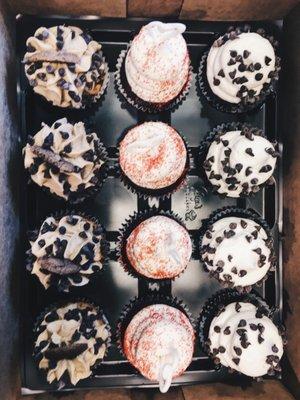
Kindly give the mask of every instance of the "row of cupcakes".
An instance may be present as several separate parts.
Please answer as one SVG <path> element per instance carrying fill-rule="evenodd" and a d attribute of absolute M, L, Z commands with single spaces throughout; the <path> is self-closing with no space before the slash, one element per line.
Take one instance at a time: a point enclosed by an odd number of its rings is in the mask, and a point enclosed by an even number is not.
<path fill-rule="evenodd" d="M 27 50 L 24 56 L 25 73 L 34 91 L 55 106 L 73 109 L 83 109 L 95 104 L 105 92 L 109 79 L 108 65 L 102 52 L 102 46 L 87 33 L 76 27 L 63 25 L 48 28 L 40 27 L 26 42 Z M 199 91 L 209 102 L 213 106 L 223 111 L 235 113 L 245 112 L 261 105 L 272 90 L 280 68 L 280 62 L 277 52 L 278 43 L 272 36 L 268 36 L 263 29 L 253 30 L 247 25 L 242 28 L 229 28 L 228 32 L 214 41 L 210 49 L 202 55 L 198 75 Z M 191 84 L 192 71 L 189 53 L 183 34 L 186 28 L 184 24 L 154 21 L 142 27 L 126 50 L 122 51 L 117 62 L 116 83 L 119 91 L 130 104 L 145 112 L 157 112 L 172 108 L 181 102 L 187 94 Z"/>
<path fill-rule="evenodd" d="M 236 372 L 259 380 L 266 375 L 281 377 L 280 361 L 286 341 L 284 328 L 274 323 L 274 315 L 266 303 L 255 293 L 242 294 L 230 289 L 226 289 L 217 293 L 206 301 L 202 310 L 196 327 L 186 306 L 178 299 L 153 293 L 141 299 L 136 298 L 124 307 L 117 325 L 115 334 L 118 346 L 122 354 L 138 372 L 151 382 L 158 384 L 161 391 L 166 392 L 174 379 L 186 371 L 192 361 L 196 337 L 204 352 L 219 366 L 228 368 L 229 372 Z M 39 369 L 46 373 L 46 378 L 49 383 L 61 388 L 65 386 L 76 385 L 82 380 L 94 375 L 95 369 L 106 357 L 111 341 L 111 329 L 108 321 L 99 307 L 85 298 L 50 306 L 38 318 L 34 328 L 34 349 L 33 354 Z"/>
<path fill-rule="evenodd" d="M 71 123 L 65 118 L 56 121 L 50 126 L 44 123 L 41 129 L 33 136 L 29 136 L 24 151 L 24 165 L 28 172 L 32 181 L 53 195 L 71 203 L 77 203 L 97 193 L 107 176 L 108 156 L 104 146 L 95 132 L 83 122 Z M 269 141 L 260 129 L 241 123 L 231 123 L 218 126 L 206 136 L 200 145 L 197 166 L 207 187 L 222 196 L 233 197 L 244 197 L 258 192 L 263 185 L 274 182 L 272 177 L 276 164 L 276 160 L 279 154 L 276 150 L 276 144 Z M 186 140 L 172 127 L 166 123 L 153 121 L 142 123 L 128 129 L 119 141 L 119 170 L 121 178 L 125 185 L 134 192 L 146 197 L 167 196 L 179 189 L 185 184 L 190 164 L 190 157 Z"/>
<path fill-rule="evenodd" d="M 266 222 L 257 213 L 250 209 L 241 209 L 234 207 L 228 207 L 214 212 L 203 224 L 200 230 L 200 240 L 193 244 L 188 231 L 180 218 L 171 212 L 163 212 L 154 208 L 146 212 L 137 213 L 126 221 L 120 230 L 117 246 L 117 256 L 121 266 L 132 276 L 162 283 L 179 276 L 185 271 L 191 258 L 193 247 L 196 248 L 205 269 L 224 286 L 243 292 L 249 292 L 253 285 L 260 285 L 275 268 L 276 260 L 271 232 Z M 108 244 L 105 239 L 105 231 L 96 218 L 77 212 L 63 212 L 47 217 L 37 229 L 29 232 L 30 247 L 27 253 L 27 269 L 38 278 L 44 288 L 54 287 L 63 292 L 67 292 L 74 287 L 87 285 L 104 266 L 108 256 Z"/>

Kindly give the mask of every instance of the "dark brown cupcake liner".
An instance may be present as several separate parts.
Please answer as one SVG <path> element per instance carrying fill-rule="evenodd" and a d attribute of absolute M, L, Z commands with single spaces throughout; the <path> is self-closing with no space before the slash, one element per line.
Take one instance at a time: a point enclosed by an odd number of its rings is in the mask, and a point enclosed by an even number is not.
<path fill-rule="evenodd" d="M 83 191 L 69 192 L 67 200 L 55 193 L 51 192 L 50 188 L 44 186 L 40 186 L 32 179 L 28 169 L 26 169 L 28 176 L 28 183 L 32 184 L 40 190 L 55 199 L 63 203 L 69 203 L 73 205 L 79 204 L 86 200 L 94 198 L 99 192 L 108 176 L 108 169 L 109 171 L 108 162 L 108 154 L 106 149 L 103 143 L 102 143 L 98 137 L 96 152 L 97 151 L 99 160 L 103 161 L 102 165 L 95 175 L 97 178 L 97 182 L 96 184 L 85 189 Z M 87 126 L 88 131 L 91 130 L 91 123 L 88 123 Z M 68 118 L 68 123 L 72 120 Z"/>
<path fill-rule="evenodd" d="M 94 376 L 95 370 L 102 362 L 105 357 L 106 359 L 110 347 L 112 342 L 112 332 L 110 324 L 100 306 L 91 301 L 87 298 L 83 297 L 75 297 L 71 298 L 68 298 L 68 300 L 61 300 L 54 303 L 45 308 L 38 316 L 35 321 L 33 328 L 33 334 L 34 338 L 33 345 L 33 350 L 35 345 L 37 338 L 42 331 L 39 333 L 39 327 L 42 322 L 44 318 L 48 313 L 56 310 L 69 304 L 76 303 L 85 303 L 92 307 L 96 309 L 106 326 L 108 333 L 108 338 L 103 342 L 106 343 L 106 350 L 103 359 L 99 359 L 95 363 L 91 368 L 91 375 L 85 379 L 89 379 Z M 65 372 L 59 381 L 55 381 L 50 384 L 55 387 L 59 390 L 63 389 L 65 386 L 69 386 L 74 387 L 69 379 L 69 375 Z M 46 375 L 46 370 L 39 370 L 45 375 Z M 37 367 L 38 369 L 38 360 L 36 360 Z M 34 359 L 35 357 L 34 353 L 33 355 Z"/>
<path fill-rule="evenodd" d="M 209 330 L 212 320 L 222 312 L 226 306 L 234 302 L 247 302 L 252 304 L 257 307 L 257 312 L 261 315 L 265 315 L 273 321 L 273 317 L 275 310 L 270 308 L 264 299 L 263 299 L 256 293 L 240 293 L 233 289 L 225 289 L 219 291 L 206 301 L 203 307 L 197 322 L 197 334 L 201 346 L 205 353 L 213 359 L 215 364 L 215 368 L 218 369 L 222 368 L 227 369 L 229 373 L 238 372 L 228 367 L 226 367 L 220 364 L 218 359 L 210 352 L 209 339 Z M 283 340 L 285 346 L 287 342 L 284 325 L 276 325 Z M 252 379 L 261 380 L 262 377 Z M 279 372 L 276 377 L 280 378 Z"/>
<path fill-rule="evenodd" d="M 180 93 L 173 99 L 165 103 L 153 103 L 147 102 L 138 97 L 131 89 L 126 77 L 125 70 L 125 59 L 132 42 L 131 41 L 128 45 L 126 50 L 122 50 L 118 58 L 116 67 L 115 78 L 115 85 L 119 94 L 121 95 L 120 100 L 125 100 L 132 106 L 138 110 L 149 114 L 153 114 L 177 109 L 185 99 L 190 89 L 192 80 L 192 66 L 189 67 L 189 72 L 187 80 Z"/>
<path fill-rule="evenodd" d="M 126 329 L 134 316 L 145 307 L 155 304 L 164 304 L 178 309 L 186 315 L 195 331 L 195 322 L 189 311 L 188 307 L 182 301 L 175 297 L 167 296 L 159 293 L 153 290 L 153 293 L 148 295 L 141 298 L 136 297 L 131 300 L 127 305 L 125 305 L 118 320 L 117 325 L 115 339 L 119 350 L 122 356 L 126 359 L 126 356 L 123 351 L 123 340 Z"/>
<path fill-rule="evenodd" d="M 200 230 L 199 249 L 200 259 L 203 264 L 203 268 L 213 277 L 218 280 L 221 285 L 229 288 L 233 288 L 239 293 L 243 294 L 250 293 L 253 287 L 260 287 L 267 280 L 270 273 L 276 269 L 277 261 L 277 257 L 276 257 L 273 243 L 273 239 L 270 227 L 267 223 L 258 213 L 251 209 L 244 209 L 232 206 L 233 207 L 226 207 L 217 210 L 212 213 L 207 219 L 202 221 L 202 226 Z M 271 254 L 270 267 L 268 271 L 264 277 L 259 281 L 254 284 L 246 286 L 232 286 L 231 282 L 226 282 L 218 278 L 218 275 L 213 273 L 213 271 L 209 271 L 205 266 L 205 262 L 202 258 L 201 250 L 203 237 L 209 226 L 210 226 L 219 220 L 226 217 L 230 217 L 231 216 L 238 217 L 242 218 L 251 219 L 259 225 L 264 229 L 267 235 L 269 246 L 268 244 Z"/>
<path fill-rule="evenodd" d="M 237 122 L 232 122 L 228 123 L 224 123 L 215 127 L 213 130 L 208 133 L 202 141 L 199 146 L 199 155 L 198 159 L 201 179 L 202 179 L 204 184 L 209 191 L 212 192 L 222 198 L 231 197 L 224 194 L 218 192 L 218 188 L 213 185 L 208 178 L 204 169 L 204 165 L 209 148 L 217 136 L 223 133 L 236 130 L 246 130 L 250 131 L 253 135 L 260 136 L 268 140 L 262 129 L 257 128 L 247 123 Z M 275 181 L 273 175 L 269 179 L 257 187 L 261 190 L 266 186 L 273 185 Z M 254 196 L 257 192 L 252 191 L 246 195 L 241 193 L 238 198 L 242 198 Z M 276 149 L 277 144 L 278 143 L 270 141 Z M 275 151 L 275 156 L 278 157 L 279 153 Z"/>
<path fill-rule="evenodd" d="M 271 78 L 270 83 L 266 84 L 264 88 L 261 90 L 260 94 L 253 97 L 253 103 L 245 103 L 241 101 L 240 103 L 231 103 L 223 100 L 212 92 L 206 76 L 207 59 L 210 48 L 204 53 L 201 59 L 196 80 L 197 82 L 197 89 L 199 97 L 205 99 L 211 106 L 219 111 L 226 113 L 239 114 L 254 111 L 262 106 L 268 96 L 274 94 L 276 90 L 276 80 L 278 80 L 278 76 L 280 69 L 280 57 L 276 53 L 276 48 L 278 47 L 278 43 L 273 36 L 268 36 L 263 29 L 251 30 L 251 31 L 259 34 L 270 41 L 274 49 L 276 58 L 275 61 L 275 66 L 274 77 Z M 242 32 L 249 32 L 251 28 L 246 25 L 244 26 L 235 28 L 231 27 L 229 31 L 222 36 L 221 40 L 225 42 L 228 40 L 234 39 Z"/>
<path fill-rule="evenodd" d="M 89 281 L 86 285 L 80 286 L 83 287 L 89 285 L 93 279 L 97 276 L 98 278 L 102 274 L 104 269 L 107 267 L 109 260 L 108 253 L 109 255 L 109 243 L 106 239 L 106 233 L 104 227 L 100 223 L 96 217 L 92 216 L 80 211 L 72 210 L 61 210 L 51 214 L 44 218 L 36 229 L 32 230 L 28 232 L 28 237 L 37 237 L 40 229 L 43 223 L 47 218 L 52 217 L 57 220 L 67 216 L 77 215 L 97 225 L 97 227 L 101 229 L 101 237 L 99 245 L 100 247 L 102 258 L 101 262 L 102 264 L 102 268 L 88 275 Z M 33 268 L 33 264 L 35 261 L 36 257 L 32 254 L 31 247 L 26 251 L 26 258 L 25 262 L 26 268 L 30 273 Z M 45 290 L 48 290 L 51 288 L 55 288 L 57 290 L 62 292 L 67 293 L 78 287 L 71 284 L 66 288 L 60 288 L 56 285 L 50 285 L 48 289 L 45 289 L 37 277 L 36 278 Z"/>
<path fill-rule="evenodd" d="M 126 243 L 127 239 L 132 232 L 139 224 L 148 219 L 154 216 L 164 216 L 169 218 L 175 221 L 188 231 L 184 224 L 182 219 L 176 214 L 171 211 L 161 211 L 154 207 L 150 208 L 152 209 L 142 212 L 136 212 L 131 216 L 126 219 L 119 231 L 119 235 L 117 241 L 116 247 L 117 257 L 120 264 L 122 266 L 126 273 L 135 278 L 142 279 L 151 283 L 158 283 L 161 285 L 165 285 L 181 276 L 185 271 L 188 265 L 188 263 L 182 272 L 176 276 L 172 278 L 156 279 L 147 277 L 139 273 L 135 269 L 130 263 L 127 256 L 126 251 Z"/>
<path fill-rule="evenodd" d="M 187 185 L 188 174 L 190 167 L 190 161 L 192 158 L 192 156 L 189 145 L 186 138 L 183 136 L 176 130 L 180 136 L 184 143 L 187 152 L 187 156 L 185 168 L 180 178 L 175 182 L 171 185 L 160 189 L 150 189 L 141 187 L 137 185 L 129 179 L 123 171 L 120 165 L 118 155 L 117 173 L 126 188 L 130 190 L 133 193 L 146 200 L 150 198 L 155 198 L 164 199 L 168 198 L 177 191 L 181 189 Z M 125 130 L 122 135 L 118 142 L 118 146 L 123 138 L 125 137 L 127 132 L 134 127 L 140 125 L 138 124 Z"/>

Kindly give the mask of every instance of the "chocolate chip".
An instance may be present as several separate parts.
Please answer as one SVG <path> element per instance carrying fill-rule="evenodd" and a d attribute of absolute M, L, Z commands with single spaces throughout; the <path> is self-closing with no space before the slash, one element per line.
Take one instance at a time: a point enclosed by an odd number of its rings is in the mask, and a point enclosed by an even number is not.
<path fill-rule="evenodd" d="M 65 234 L 66 232 L 66 228 L 64 226 L 60 226 L 62 227 L 59 227 L 59 233 L 61 234 Z"/>
<path fill-rule="evenodd" d="M 254 154 L 252 148 L 246 148 L 245 153 L 253 157 L 254 157 Z"/>
<path fill-rule="evenodd" d="M 71 186 L 68 181 L 65 181 L 63 185 L 63 193 L 66 195 L 70 192 Z"/>
<path fill-rule="evenodd" d="M 86 230 L 89 230 L 91 225 L 89 224 L 91 223 L 86 222 L 83 227 L 85 231 Z"/>
<path fill-rule="evenodd" d="M 224 234 L 225 238 L 229 239 L 230 238 L 234 236 L 235 234 L 236 233 L 232 230 L 228 230 L 230 231 L 224 231 Z"/>
<path fill-rule="evenodd" d="M 243 55 L 243 56 L 245 59 L 248 58 L 251 53 L 247 50 L 244 50 Z"/>
<path fill-rule="evenodd" d="M 230 335 L 231 334 L 230 327 L 228 326 L 224 329 L 223 333 L 226 335 Z"/>
<path fill-rule="evenodd" d="M 229 66 L 233 65 L 237 62 L 235 60 L 231 58 L 227 64 Z"/>
<path fill-rule="evenodd" d="M 254 72 L 255 70 L 254 66 L 251 62 L 251 64 L 249 64 L 247 70 L 251 72 Z"/>
<path fill-rule="evenodd" d="M 214 330 L 216 333 L 220 333 L 221 332 L 221 328 L 219 326 L 215 326 L 214 329 Z"/>
<path fill-rule="evenodd" d="M 44 247 L 46 242 L 44 241 L 46 240 L 42 239 L 38 241 L 38 244 L 40 247 Z"/>
<path fill-rule="evenodd" d="M 242 349 L 236 346 L 233 347 L 233 348 L 236 354 L 239 356 L 242 354 Z"/>
<path fill-rule="evenodd" d="M 66 140 L 67 139 L 69 138 L 69 133 L 67 132 L 59 131 L 59 132 L 61 135 L 62 139 Z"/>
<path fill-rule="evenodd" d="M 229 72 L 229 75 L 231 79 L 234 79 L 237 71 L 235 68 L 233 71 Z"/>
<path fill-rule="evenodd" d="M 62 50 L 62 49 L 64 45 L 64 41 L 62 40 L 57 40 L 56 43 L 57 50 Z"/>
<path fill-rule="evenodd" d="M 238 302 L 235 304 L 235 308 L 236 312 L 239 312 L 241 308 L 241 306 Z"/>
<path fill-rule="evenodd" d="M 272 170 L 272 169 L 271 165 L 266 165 L 264 166 L 258 171 L 262 173 L 266 173 Z"/>
<path fill-rule="evenodd" d="M 233 358 L 232 360 L 237 366 L 239 364 L 240 360 L 240 358 Z"/>
<path fill-rule="evenodd" d="M 77 103 L 81 101 L 79 100 L 81 100 L 79 95 L 78 95 L 73 91 L 69 90 L 71 91 L 68 91 L 68 93 L 71 99 L 75 101 Z"/>
<path fill-rule="evenodd" d="M 84 40 L 85 40 L 86 44 L 90 43 L 92 39 L 90 35 L 85 32 L 84 31 L 81 35 Z"/>
<path fill-rule="evenodd" d="M 246 275 L 247 275 L 247 271 L 245 270 L 240 270 L 239 272 L 239 276 L 242 277 Z"/>
<path fill-rule="evenodd" d="M 213 83 L 216 87 L 217 86 L 220 84 L 220 80 L 216 78 L 213 79 Z"/>
<path fill-rule="evenodd" d="M 246 71 L 247 68 L 246 68 L 245 64 L 243 64 L 241 63 L 238 68 L 239 71 L 242 72 Z"/>
<path fill-rule="evenodd" d="M 272 346 L 272 350 L 274 353 L 278 353 L 279 351 L 278 347 L 275 345 Z"/>
<path fill-rule="evenodd" d="M 58 71 L 59 74 L 62 78 L 65 74 L 65 69 L 63 68 L 59 68 Z"/>
<path fill-rule="evenodd" d="M 251 178 L 251 184 L 256 185 L 257 185 L 258 181 L 258 179 L 257 178 L 253 178 L 252 180 Z"/>
<path fill-rule="evenodd" d="M 245 220 L 241 220 L 240 223 L 243 229 L 245 229 L 247 226 L 248 225 L 246 221 Z"/>
<path fill-rule="evenodd" d="M 265 57 L 265 63 L 268 67 L 269 65 L 272 60 L 270 57 L 266 56 Z"/>
<path fill-rule="evenodd" d="M 218 348 L 220 354 L 221 353 L 225 353 L 226 350 L 225 347 L 221 346 Z"/>
<path fill-rule="evenodd" d="M 237 272 L 238 272 L 236 267 L 233 267 L 231 270 L 232 273 L 237 274 Z"/>
<path fill-rule="evenodd" d="M 71 216 L 68 216 L 66 220 L 68 224 L 73 225 L 71 226 L 75 226 L 77 224 L 78 220 L 78 218 L 73 217 L 75 216 L 69 215 Z"/>
<path fill-rule="evenodd" d="M 256 70 L 260 70 L 261 68 L 261 64 L 259 63 L 255 63 L 254 66 L 255 71 Z"/>
<path fill-rule="evenodd" d="M 264 339 L 259 333 L 258 338 L 258 342 L 260 345 L 263 341 L 264 343 Z"/>
<path fill-rule="evenodd" d="M 255 75 L 255 79 L 258 81 L 259 81 L 263 78 L 263 74 L 262 73 L 258 73 Z"/>
<path fill-rule="evenodd" d="M 84 239 L 88 238 L 87 237 L 87 234 L 83 231 L 79 233 L 79 236 Z"/>
<path fill-rule="evenodd" d="M 235 229 L 237 228 L 237 224 L 235 223 L 230 223 L 229 226 L 229 228 L 234 230 Z"/>
<path fill-rule="evenodd" d="M 67 64 L 67 65 L 70 72 L 75 73 L 76 67 L 75 63 L 71 63 Z"/>
<path fill-rule="evenodd" d="M 63 151 L 66 153 L 70 153 L 72 151 L 72 147 L 70 143 L 64 147 Z"/>
<path fill-rule="evenodd" d="M 253 171 L 252 171 L 251 167 L 247 167 L 245 171 L 245 175 L 248 176 L 251 174 L 252 174 Z"/>
<path fill-rule="evenodd" d="M 218 76 L 225 77 L 225 74 L 223 69 L 222 69 L 218 72 Z"/>
<path fill-rule="evenodd" d="M 242 62 L 243 60 L 241 55 L 238 55 L 236 58 L 237 63 L 238 62 Z"/>
<path fill-rule="evenodd" d="M 246 320 L 242 319 L 239 321 L 238 327 L 245 327 L 247 325 Z"/>
<path fill-rule="evenodd" d="M 243 335 L 244 337 L 247 331 L 246 329 L 240 329 L 240 328 L 236 330 L 237 334 L 242 337 Z"/>
<path fill-rule="evenodd" d="M 31 53 L 36 51 L 36 48 L 30 44 L 28 45 L 27 46 L 27 52 L 30 52 Z"/>
<path fill-rule="evenodd" d="M 53 133 L 51 132 L 45 137 L 42 147 L 48 149 L 52 146 L 53 146 L 54 138 Z"/>

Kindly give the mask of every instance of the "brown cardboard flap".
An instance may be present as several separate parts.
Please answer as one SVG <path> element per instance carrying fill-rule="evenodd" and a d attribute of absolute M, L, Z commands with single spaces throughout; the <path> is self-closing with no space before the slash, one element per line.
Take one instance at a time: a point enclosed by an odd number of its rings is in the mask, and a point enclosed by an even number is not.
<path fill-rule="evenodd" d="M 298 0 L 244 0 L 240 1 L 232 0 L 184 0 L 180 16 L 181 19 L 201 19 L 214 21 L 219 20 L 229 21 L 232 20 L 249 20 L 280 19 L 286 15 L 290 9 L 298 3 Z"/>
<path fill-rule="evenodd" d="M 163 17 L 167 16 L 178 17 L 181 9 L 182 4 L 182 0 L 169 0 L 165 1 L 157 0 L 128 0 L 127 4 L 127 15 L 130 17 L 150 17 L 148 16 L 157 17 Z"/>

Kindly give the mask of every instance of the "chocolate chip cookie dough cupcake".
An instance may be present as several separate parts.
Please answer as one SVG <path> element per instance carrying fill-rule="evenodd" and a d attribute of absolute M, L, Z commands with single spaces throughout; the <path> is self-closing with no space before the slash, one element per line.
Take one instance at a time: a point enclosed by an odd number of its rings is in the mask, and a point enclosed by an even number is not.
<path fill-rule="evenodd" d="M 24 160 L 24 166 L 28 171 L 33 182 L 42 187 L 52 194 L 71 203 L 77 203 L 98 192 L 106 176 L 106 168 L 105 164 L 107 156 L 105 148 L 97 136 L 96 132 L 87 132 L 86 128 L 83 122 L 78 122 L 74 124 L 68 122 L 66 118 L 55 121 L 51 127 L 44 123 L 42 125 L 42 129 L 33 136 L 29 136 L 27 145 L 23 148 Z"/>
<path fill-rule="evenodd" d="M 218 210 L 214 213 L 204 222 L 202 230 L 203 234 L 200 240 L 200 256 L 206 270 L 224 286 L 230 287 L 234 287 L 239 291 L 250 291 L 253 285 L 262 283 L 267 277 L 268 272 L 274 269 L 276 260 L 274 253 L 273 242 L 269 229 L 265 221 L 257 215 L 254 211 L 239 209 L 233 207 L 229 207 L 222 210 Z"/>
<path fill-rule="evenodd" d="M 26 42 L 27 48 L 24 58 L 26 76 L 35 93 L 40 95 L 49 102 L 56 106 L 63 108 L 83 109 L 97 101 L 105 91 L 109 79 L 108 66 L 102 54 L 102 46 L 79 28 L 78 27 L 61 25 L 48 28 L 42 27 L 38 28 L 33 36 L 29 37 Z"/>
<path fill-rule="evenodd" d="M 236 198 L 249 196 L 257 192 L 266 184 L 273 182 L 272 177 L 276 164 L 276 160 L 279 154 L 275 149 L 275 145 L 268 140 L 264 135 L 262 130 L 245 124 L 232 123 L 218 126 L 209 134 L 200 146 L 200 159 L 206 174 L 207 179 L 212 190 L 222 196 L 232 197 Z"/>
<path fill-rule="evenodd" d="M 50 384 L 55 383 L 61 387 L 70 384 L 75 386 L 80 380 L 85 379 L 91 376 L 93 372 L 93 368 L 101 362 L 107 353 L 110 342 L 110 328 L 107 320 L 103 313 L 98 307 L 83 300 L 79 300 L 46 310 L 39 318 L 34 329 L 35 339 L 33 355 L 36 360 L 39 368 L 47 373 L 47 380 Z"/>
<path fill-rule="evenodd" d="M 184 141 L 177 131 L 169 125 L 162 122 L 155 122 L 151 121 L 140 124 L 128 130 L 119 145 L 119 162 L 121 170 L 121 178 L 130 189 L 147 197 L 156 196 L 168 196 L 184 184 L 189 164 L 189 157 L 186 145 Z"/>
<path fill-rule="evenodd" d="M 206 98 L 213 107 L 225 112 L 238 113 L 245 112 L 259 106 L 266 98 L 269 93 L 273 91 L 274 84 L 277 79 L 280 68 L 280 60 L 276 53 L 276 48 L 278 44 L 274 38 L 267 36 L 264 30 L 251 31 L 249 26 L 236 29 L 232 28 L 224 35 L 218 38 L 213 44 L 209 51 L 204 54 L 201 60 L 198 76 L 200 91 Z"/>
<path fill-rule="evenodd" d="M 142 27 L 138 35 L 135 36 L 127 51 L 122 51 L 117 63 L 116 82 L 118 89 L 130 104 L 145 112 L 157 112 L 172 108 L 178 104 L 184 98 L 188 91 L 191 83 L 191 74 L 190 59 L 186 43 L 182 35 L 186 28 L 184 24 L 178 23 L 166 23 L 154 21 Z"/>
<path fill-rule="evenodd" d="M 284 331 L 276 326 L 272 320 L 272 315 L 257 296 L 253 295 L 246 295 L 242 297 L 230 291 L 222 291 L 207 301 L 203 309 L 200 319 L 199 329 L 201 342 L 205 341 L 204 347 L 207 352 L 214 360 L 215 364 L 228 367 L 231 372 L 237 372 L 255 378 L 260 378 L 266 375 L 274 376 L 275 375 L 280 376 L 281 369 L 280 364 L 280 360 L 283 354 L 283 347 L 286 342 L 284 335 Z"/>
<path fill-rule="evenodd" d="M 106 249 L 103 229 L 96 219 L 79 213 L 72 212 L 65 215 L 56 215 L 46 218 L 39 229 L 29 232 L 29 238 L 31 247 L 28 251 L 27 268 L 32 274 L 37 276 L 42 285 L 47 289 L 51 286 L 55 287 L 60 291 L 68 292 L 73 287 L 86 285 L 93 278 L 95 273 L 99 272 L 104 266 Z"/>

